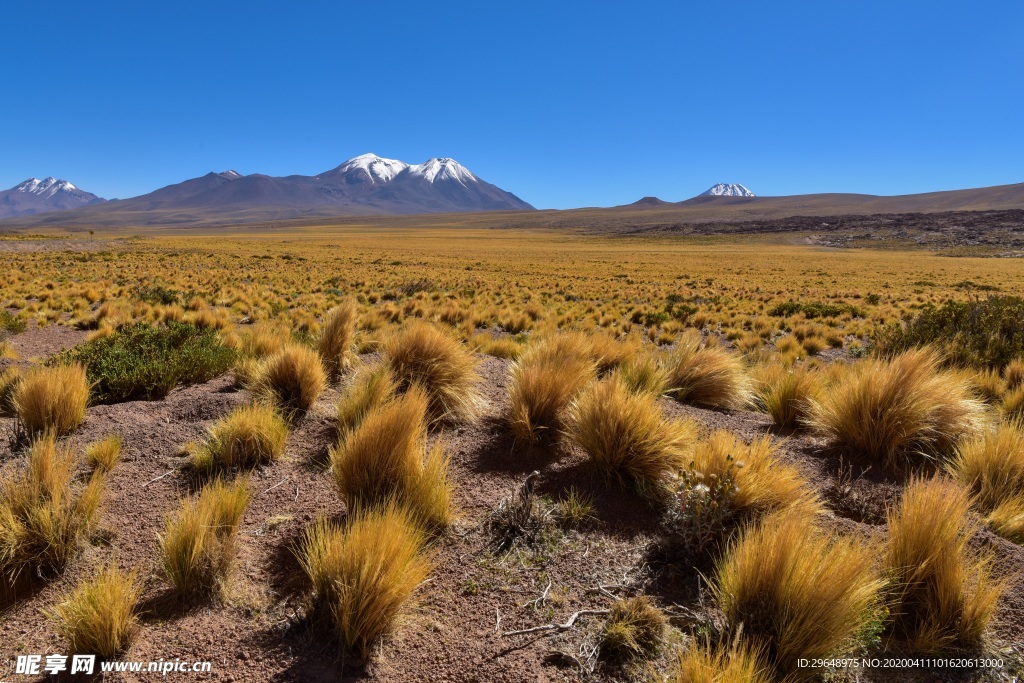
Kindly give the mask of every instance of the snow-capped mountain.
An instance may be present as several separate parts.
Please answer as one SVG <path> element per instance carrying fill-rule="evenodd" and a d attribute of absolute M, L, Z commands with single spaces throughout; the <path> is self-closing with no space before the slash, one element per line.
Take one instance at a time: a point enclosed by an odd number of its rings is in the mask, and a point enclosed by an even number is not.
<path fill-rule="evenodd" d="M 386 214 L 408 214 L 516 210 L 533 210 L 532 206 L 512 194 L 484 181 L 451 158 L 433 158 L 417 165 L 364 153 L 330 170 L 313 176 L 296 175 L 277 177 L 260 174 L 243 175 L 235 171 L 213 172 L 133 198 L 108 202 L 100 207 L 89 207 L 77 212 L 49 218 L 45 222 L 67 222 L 72 219 L 102 223 L 160 224 L 217 221 L 223 222 L 276 220 L 299 217 Z"/>
<path fill-rule="evenodd" d="M 717 196 L 740 197 L 755 197 L 755 194 L 741 184 L 729 183 L 717 183 L 706 191 L 697 196 Z"/>
<path fill-rule="evenodd" d="M 0 218 L 31 215 L 45 212 L 72 209 L 91 204 L 106 201 L 91 193 L 83 191 L 67 180 L 48 177 L 42 180 L 33 177 L 8 190 L 0 192 Z"/>

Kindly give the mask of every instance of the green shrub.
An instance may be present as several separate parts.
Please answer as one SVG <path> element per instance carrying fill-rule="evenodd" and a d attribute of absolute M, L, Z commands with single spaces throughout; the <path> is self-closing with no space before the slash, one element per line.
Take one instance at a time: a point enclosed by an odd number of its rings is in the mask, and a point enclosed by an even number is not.
<path fill-rule="evenodd" d="M 57 357 L 57 362 L 77 361 L 85 366 L 88 379 L 94 387 L 92 397 L 94 403 L 106 404 L 132 400 L 150 400 L 162 398 L 176 386 L 205 382 L 227 371 L 234 361 L 235 352 L 222 344 L 215 330 L 198 328 L 189 324 L 170 322 L 165 325 L 155 326 L 143 323 L 130 324 L 105 337 L 87 342 Z"/>
<path fill-rule="evenodd" d="M 25 331 L 26 327 L 25 321 L 12 315 L 7 310 L 0 310 L 0 336 L 4 333 L 12 333 L 17 334 Z"/>
<path fill-rule="evenodd" d="M 902 324 L 883 331 L 876 340 L 878 351 L 885 355 L 893 355 L 914 347 L 936 345 L 945 353 L 947 363 L 966 366 L 1002 368 L 1024 353 L 1024 298 L 1013 296 L 992 296 L 986 299 L 967 302 L 948 301 L 940 307 L 929 305 L 919 311 L 916 316 L 905 319 Z"/>
<path fill-rule="evenodd" d="M 864 317 L 864 312 L 858 307 L 843 303 L 828 303 L 816 302 L 800 303 L 791 301 L 778 304 L 768 311 L 769 315 L 777 317 L 785 317 L 801 313 L 808 319 L 831 317 L 837 317 L 845 313 L 849 313 L 855 317 Z"/>

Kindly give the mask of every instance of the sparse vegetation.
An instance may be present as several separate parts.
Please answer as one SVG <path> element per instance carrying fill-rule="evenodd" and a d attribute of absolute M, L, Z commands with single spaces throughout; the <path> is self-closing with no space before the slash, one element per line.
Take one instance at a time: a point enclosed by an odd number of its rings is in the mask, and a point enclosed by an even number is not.
<path fill-rule="evenodd" d="M 612 604 L 602 632 L 601 653 L 605 657 L 620 661 L 652 657 L 661 647 L 668 621 L 664 613 L 655 606 L 648 596 L 642 595 L 634 598 L 621 599 Z"/>
<path fill-rule="evenodd" d="M 239 408 L 210 427 L 208 440 L 198 447 L 192 455 L 192 465 L 197 471 L 209 473 L 217 469 L 250 469 L 273 462 L 283 454 L 289 430 L 286 422 L 272 405 L 255 404 Z"/>
<path fill-rule="evenodd" d="M 85 449 L 85 457 L 90 466 L 97 472 L 106 473 L 113 469 L 121 455 L 122 439 L 119 434 L 112 433 L 100 440 L 90 444 Z"/>
<path fill-rule="evenodd" d="M 667 384 L 669 394 L 681 402 L 719 409 L 739 409 L 749 405 L 753 396 L 753 385 L 740 357 L 717 346 L 707 343 L 698 332 L 690 331 L 679 339 L 676 349 L 671 353 L 666 362 L 668 370 Z"/>
<path fill-rule="evenodd" d="M 252 389 L 254 394 L 276 406 L 287 416 L 292 417 L 301 415 L 308 411 L 323 392 L 327 383 L 327 375 L 320 357 L 315 351 L 299 344 L 287 344 L 279 351 L 265 359 L 258 368 L 252 381 Z"/>
<path fill-rule="evenodd" d="M 354 360 L 353 346 L 357 317 L 357 310 L 354 304 L 350 301 L 330 310 L 325 316 L 317 342 L 317 349 L 327 368 L 329 379 L 336 379 L 340 374 L 351 366 Z"/>
<path fill-rule="evenodd" d="M 351 383 L 338 402 L 336 418 L 338 432 L 342 437 L 359 426 L 368 413 L 393 398 L 397 392 L 398 386 L 388 366 L 383 364 L 367 366 L 357 371 Z"/>
<path fill-rule="evenodd" d="M 36 367 L 28 371 L 12 391 L 12 404 L 17 415 L 30 433 L 39 433 L 50 430 L 59 436 L 73 432 L 85 418 L 85 411 L 89 396 L 89 386 L 84 369 L 78 364 L 49 367 Z"/>
<path fill-rule="evenodd" d="M 379 510 L 363 509 L 351 514 L 344 529 L 322 518 L 308 529 L 299 550 L 299 558 L 312 587 L 313 604 L 318 612 L 327 619 L 337 637 L 346 650 L 364 658 L 369 655 L 371 646 L 381 637 L 393 629 L 400 611 L 431 570 L 432 561 L 425 549 L 426 537 L 403 508 L 392 504 Z"/>
<path fill-rule="evenodd" d="M 123 572 L 113 562 L 98 571 L 92 578 L 86 579 L 54 606 L 51 616 L 56 620 L 58 631 L 67 639 L 72 653 L 94 654 L 104 658 L 112 658 L 126 650 L 132 641 L 139 627 L 139 605 L 142 589 L 138 581 L 137 571 Z"/>

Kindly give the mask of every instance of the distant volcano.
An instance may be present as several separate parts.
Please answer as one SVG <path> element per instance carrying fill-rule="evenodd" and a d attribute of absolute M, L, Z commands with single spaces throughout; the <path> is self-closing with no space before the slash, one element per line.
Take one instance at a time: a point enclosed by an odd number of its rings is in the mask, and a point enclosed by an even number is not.
<path fill-rule="evenodd" d="M 741 184 L 728 183 L 719 183 L 697 196 L 717 196 L 740 197 L 755 197 L 755 194 Z"/>
<path fill-rule="evenodd" d="M 27 216 L 46 212 L 73 209 L 92 204 L 104 202 L 105 200 L 91 193 L 81 190 L 67 180 L 48 177 L 42 180 L 31 178 L 8 190 L 0 192 L 0 218 Z"/>

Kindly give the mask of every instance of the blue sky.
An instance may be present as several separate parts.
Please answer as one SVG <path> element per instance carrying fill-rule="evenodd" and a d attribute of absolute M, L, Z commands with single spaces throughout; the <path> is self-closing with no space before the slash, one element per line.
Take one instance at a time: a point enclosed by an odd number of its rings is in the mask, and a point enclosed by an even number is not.
<path fill-rule="evenodd" d="M 719 181 L 740 182 L 762 195 L 844 191 L 891 194 L 1024 182 L 1024 4 L 1018 0 L 978 3 L 905 0 L 844 2 L 483 2 L 134 2 L 6 4 L 0 54 L 7 70 L 0 108 L 0 189 L 30 177 L 58 176 L 105 197 L 128 197 L 216 169 L 277 175 L 318 173 L 366 151 L 418 164 L 432 156 L 452 156 L 480 176 L 543 208 L 623 204 L 651 194 L 669 200 L 686 199 Z"/>

